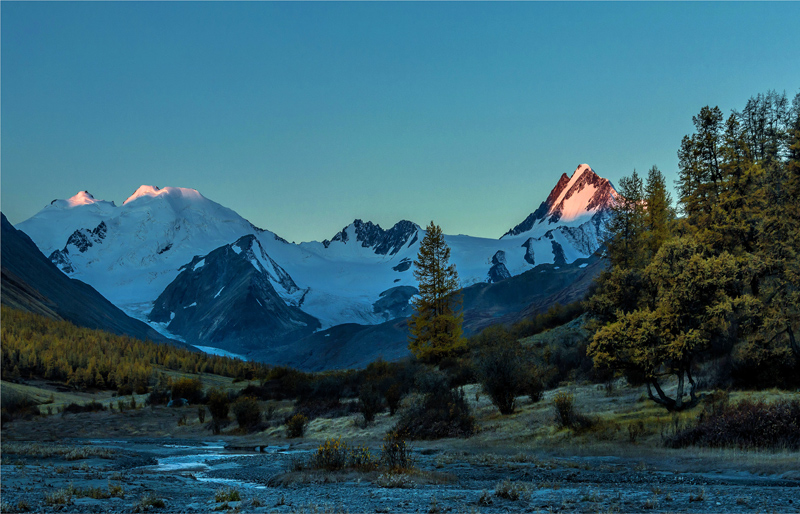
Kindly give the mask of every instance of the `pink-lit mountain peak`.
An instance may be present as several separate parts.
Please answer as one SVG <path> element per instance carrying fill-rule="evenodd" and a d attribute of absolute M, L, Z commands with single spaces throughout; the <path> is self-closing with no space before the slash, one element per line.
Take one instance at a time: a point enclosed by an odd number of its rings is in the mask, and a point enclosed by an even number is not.
<path fill-rule="evenodd" d="M 521 223 L 507 232 L 504 236 L 514 236 L 530 232 L 543 232 L 552 228 L 555 224 L 564 225 L 578 225 L 587 221 L 597 214 L 604 214 L 615 201 L 617 194 L 610 182 L 596 174 L 588 164 L 581 164 L 576 168 L 571 177 L 563 174 L 544 202 L 530 215 Z"/>
<path fill-rule="evenodd" d="M 174 187 L 166 187 L 162 189 L 156 186 L 146 185 L 141 185 L 134 193 L 123 202 L 123 206 L 141 198 L 154 198 L 162 196 L 166 196 L 176 198 L 199 199 L 204 198 L 197 190 L 188 188 Z"/>

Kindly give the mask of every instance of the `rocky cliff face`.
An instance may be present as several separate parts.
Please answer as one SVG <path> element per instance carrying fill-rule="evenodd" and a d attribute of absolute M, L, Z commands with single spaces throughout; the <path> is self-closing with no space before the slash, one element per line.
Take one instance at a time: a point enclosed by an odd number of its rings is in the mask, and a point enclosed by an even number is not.
<path fill-rule="evenodd" d="M 353 223 L 345 227 L 330 240 L 323 241 L 324 248 L 329 248 L 332 242 L 352 243 L 353 234 L 355 234 L 355 243 L 364 248 L 372 248 L 377 255 L 396 255 L 404 246 L 413 244 L 417 238 L 417 232 L 421 229 L 418 225 L 406 220 L 402 220 L 389 229 L 385 230 L 369 221 L 365 222 L 357 218 Z"/>
<path fill-rule="evenodd" d="M 320 327 L 319 321 L 300 310 L 305 291 L 300 290 L 289 275 L 269 257 L 255 238 L 251 235 L 242 237 L 234 243 L 219 248 L 204 256 L 198 256 L 181 268 L 180 274 L 155 301 L 149 316 L 150 321 L 165 324 L 168 330 L 192 344 L 218 347 L 235 353 L 246 354 L 254 350 L 261 350 L 308 335 Z"/>
<path fill-rule="evenodd" d="M 587 164 L 581 164 L 569 178 L 564 173 L 545 201 L 521 223 L 508 231 L 503 237 L 510 237 L 528 233 L 539 235 L 560 225 L 574 227 L 583 225 L 591 219 L 594 227 L 601 225 L 615 201 L 617 194 L 610 181 L 597 175 Z"/>

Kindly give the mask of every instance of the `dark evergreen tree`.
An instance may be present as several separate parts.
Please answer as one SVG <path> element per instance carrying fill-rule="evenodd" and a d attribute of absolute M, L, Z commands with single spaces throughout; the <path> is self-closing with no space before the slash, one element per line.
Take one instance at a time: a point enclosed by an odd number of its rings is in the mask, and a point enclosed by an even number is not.
<path fill-rule="evenodd" d="M 663 173 L 655 165 L 649 170 L 646 183 L 644 187 L 644 201 L 646 210 L 644 214 L 644 225 L 647 250 L 647 260 L 651 259 L 671 234 L 671 226 L 675 216 L 671 195 L 668 191 Z"/>
<path fill-rule="evenodd" d="M 415 266 L 414 275 L 419 284 L 419 294 L 412 300 L 415 311 L 409 321 L 410 334 L 409 341 L 409 348 L 418 359 L 425 362 L 437 363 L 443 358 L 458 353 L 467 346 L 462 334 L 462 322 L 463 318 L 457 293 L 460 288 L 457 271 L 454 264 L 449 263 L 450 249 L 446 243 L 440 227 L 431 222 L 421 243 Z"/>
<path fill-rule="evenodd" d="M 619 266 L 623 268 L 643 268 L 645 264 L 644 243 L 645 235 L 644 198 L 644 187 L 642 181 L 635 170 L 630 177 L 623 177 L 620 181 L 619 195 L 616 202 L 612 208 L 612 215 L 607 226 L 608 234 L 606 242 L 608 258 L 613 266 Z"/>

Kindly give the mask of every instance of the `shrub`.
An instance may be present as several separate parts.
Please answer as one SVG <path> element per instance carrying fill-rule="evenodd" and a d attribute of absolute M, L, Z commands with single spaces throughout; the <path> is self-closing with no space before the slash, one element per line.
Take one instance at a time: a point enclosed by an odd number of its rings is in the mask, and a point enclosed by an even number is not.
<path fill-rule="evenodd" d="M 60 505 L 71 505 L 73 502 L 73 495 L 71 489 L 66 488 L 62 489 L 59 489 L 50 493 L 46 493 L 44 498 L 45 504 L 53 506 Z"/>
<path fill-rule="evenodd" d="M 377 469 L 378 465 L 368 448 L 363 446 L 352 448 L 349 455 L 349 467 L 361 471 L 371 471 Z"/>
<path fill-rule="evenodd" d="M 361 471 L 372 471 L 378 468 L 378 464 L 367 447 L 357 447 L 351 448 L 342 438 L 328 438 L 308 459 L 292 461 L 292 470 L 299 471 L 306 469 L 313 469 L 331 471 L 337 471 L 347 469 L 353 469 Z"/>
<path fill-rule="evenodd" d="M 563 428 L 568 428 L 581 430 L 590 428 L 595 423 L 591 419 L 581 414 L 575 410 L 574 403 L 574 395 L 563 392 L 558 392 L 553 399 L 553 403 L 556 416 L 556 421 L 559 426 Z"/>
<path fill-rule="evenodd" d="M 643 434 L 645 429 L 643 421 L 629 423 L 627 427 L 629 438 L 629 443 L 636 443 L 639 436 Z"/>
<path fill-rule="evenodd" d="M 389 412 L 390 416 L 394 416 L 399 406 L 402 399 L 402 390 L 400 384 L 392 384 L 386 391 L 384 394 L 384 398 L 389 408 Z"/>
<path fill-rule="evenodd" d="M 223 392 L 216 389 L 213 389 L 209 392 L 207 405 L 213 419 L 218 421 L 228 419 L 229 407 L 230 405 L 228 395 Z"/>
<path fill-rule="evenodd" d="M 674 448 L 690 446 L 721 447 L 734 447 L 744 449 L 769 448 L 788 448 L 794 450 L 800 449 L 800 401 L 796 400 L 770 403 L 745 401 L 732 405 L 727 404 L 717 405 L 711 411 L 708 407 L 698 417 L 695 426 L 685 429 L 666 439 L 665 444 Z"/>
<path fill-rule="evenodd" d="M 478 371 L 473 360 L 467 357 L 461 357 L 457 358 L 449 357 L 442 360 L 439 365 L 439 368 L 447 373 L 450 378 L 450 386 L 457 387 L 478 382 Z"/>
<path fill-rule="evenodd" d="M 290 418 L 286 421 L 287 429 L 287 437 L 292 438 L 302 437 L 304 435 L 306 426 L 308 422 L 308 418 L 301 414 L 295 414 Z"/>
<path fill-rule="evenodd" d="M 360 387 L 359 396 L 359 408 L 364 418 L 364 424 L 366 425 L 374 421 L 376 415 L 383 410 L 382 396 L 375 385 L 368 383 Z"/>
<path fill-rule="evenodd" d="M 258 425 L 261 420 L 261 411 L 258 402 L 255 398 L 243 396 L 238 398 L 231 406 L 231 408 L 239 426 L 244 429 L 249 430 Z"/>
<path fill-rule="evenodd" d="M 345 468 L 347 464 L 348 450 L 347 443 L 340 439 L 327 439 L 323 444 L 318 447 L 316 452 L 312 455 L 311 466 L 316 469 L 325 469 L 329 471 L 341 470 Z"/>
<path fill-rule="evenodd" d="M 157 405 L 165 405 L 169 403 L 170 397 L 170 392 L 166 390 L 162 389 L 155 389 L 146 397 L 145 404 L 150 406 Z"/>
<path fill-rule="evenodd" d="M 438 371 L 429 371 L 418 376 L 417 387 L 424 396 L 421 403 L 408 408 L 401 414 L 400 419 L 393 430 L 403 434 L 410 439 L 437 439 L 445 437 L 467 437 L 473 434 L 475 430 L 475 422 L 464 394 L 463 389 L 451 389 L 446 375 Z"/>
<path fill-rule="evenodd" d="M 241 501 L 241 497 L 240 493 L 238 489 L 234 487 L 221 487 L 215 491 L 214 501 L 218 503 L 232 501 Z"/>
<path fill-rule="evenodd" d="M 172 383 L 171 390 L 171 398 L 176 401 L 180 398 L 186 399 L 191 404 L 196 404 L 202 402 L 203 397 L 202 388 L 202 382 L 196 378 L 180 378 Z"/>
<path fill-rule="evenodd" d="M 477 358 L 477 364 L 482 389 L 490 398 L 492 402 L 500 411 L 504 415 L 512 414 L 515 409 L 515 398 L 524 392 L 527 378 L 522 362 L 518 343 L 510 339 L 508 333 L 504 331 L 498 331 L 497 340 L 492 344 L 486 347 Z"/>
<path fill-rule="evenodd" d="M 86 404 L 80 405 L 75 403 L 71 403 L 62 409 L 62 416 L 68 413 L 74 413 L 72 414 L 87 412 L 93 412 L 102 411 L 106 409 L 102 404 L 98 402 L 93 400 Z"/>
<path fill-rule="evenodd" d="M 542 399 L 545 388 L 544 384 L 540 377 L 540 371 L 538 367 L 534 367 L 530 370 L 524 385 L 524 391 L 533 403 L 537 403 Z"/>
<path fill-rule="evenodd" d="M 28 396 L 16 393 L 12 393 L 3 395 L 2 402 L 2 417 L 0 423 L 3 424 L 16 418 L 30 418 L 39 414 L 39 410 L 35 402 Z"/>
<path fill-rule="evenodd" d="M 154 493 L 150 492 L 142 496 L 139 501 L 134 508 L 134 512 L 145 512 L 153 508 L 165 508 L 166 506 L 164 501 L 156 496 Z"/>
<path fill-rule="evenodd" d="M 205 421 L 206 414 L 206 410 L 205 406 L 199 406 L 198 409 L 198 419 L 200 423 L 204 423 Z"/>
<path fill-rule="evenodd" d="M 131 383 L 124 383 L 120 385 L 119 386 L 117 390 L 117 395 L 120 396 L 127 396 L 133 394 L 134 391 L 133 386 Z"/>
<path fill-rule="evenodd" d="M 495 490 L 495 496 L 513 501 L 519 500 L 528 492 L 524 485 L 514 482 L 508 480 L 504 480 L 496 485 Z"/>
<path fill-rule="evenodd" d="M 384 441 L 382 448 L 381 461 L 390 471 L 397 472 L 407 471 L 414 467 L 414 461 L 412 455 L 412 448 L 406 441 L 402 435 L 395 431 L 391 431 L 384 437 Z"/>

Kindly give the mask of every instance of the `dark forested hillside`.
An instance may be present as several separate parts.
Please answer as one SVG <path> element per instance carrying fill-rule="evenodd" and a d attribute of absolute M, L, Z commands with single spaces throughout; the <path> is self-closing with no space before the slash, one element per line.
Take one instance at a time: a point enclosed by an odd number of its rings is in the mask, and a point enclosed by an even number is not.
<path fill-rule="evenodd" d="M 215 356 L 167 345 L 152 343 L 99 330 L 78 327 L 69 322 L 49 319 L 41 315 L 21 311 L 3 306 L 1 331 L 2 375 L 4 380 L 39 377 L 67 383 L 78 388 L 117 389 L 129 384 L 134 390 L 144 392 L 153 378 L 154 365 L 191 373 L 212 373 L 229 377 L 248 378 L 265 376 L 268 368 L 262 364 Z"/>

